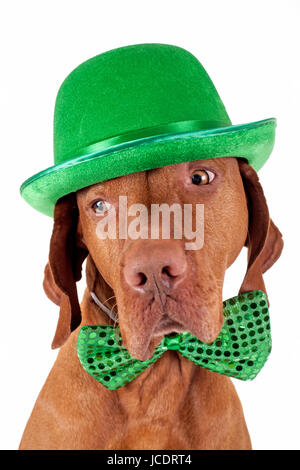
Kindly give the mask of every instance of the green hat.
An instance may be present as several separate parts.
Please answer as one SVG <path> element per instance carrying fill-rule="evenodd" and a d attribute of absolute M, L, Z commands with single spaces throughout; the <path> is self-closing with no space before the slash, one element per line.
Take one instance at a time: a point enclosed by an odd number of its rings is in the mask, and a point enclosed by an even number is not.
<path fill-rule="evenodd" d="M 54 118 L 54 165 L 26 180 L 21 187 L 21 195 L 32 207 L 52 217 L 55 204 L 62 196 L 93 184 L 127 174 L 192 160 L 230 156 L 246 158 L 255 170 L 259 170 L 270 155 L 274 143 L 276 120 L 272 118 L 257 122 L 240 125 L 232 125 L 224 106 L 211 80 L 198 60 L 189 52 L 176 46 L 161 44 L 141 44 L 115 49 L 99 55 L 81 64 L 65 79 L 57 95 Z"/>

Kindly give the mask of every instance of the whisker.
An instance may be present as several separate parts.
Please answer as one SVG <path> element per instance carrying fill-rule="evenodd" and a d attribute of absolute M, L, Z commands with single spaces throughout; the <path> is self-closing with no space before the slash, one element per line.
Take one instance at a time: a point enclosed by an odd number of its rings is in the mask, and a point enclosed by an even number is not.
<path fill-rule="evenodd" d="M 105 303 L 114 298 L 116 298 L 116 296 L 112 295 L 114 296 L 112 296 L 104 301 L 103 303 L 105 306 Z"/>

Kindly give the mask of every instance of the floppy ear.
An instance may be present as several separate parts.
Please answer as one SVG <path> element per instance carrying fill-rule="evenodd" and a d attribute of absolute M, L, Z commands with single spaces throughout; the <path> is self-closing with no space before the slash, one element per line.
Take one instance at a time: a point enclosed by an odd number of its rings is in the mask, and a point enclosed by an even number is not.
<path fill-rule="evenodd" d="M 52 344 L 52 349 L 62 346 L 69 336 L 72 331 L 78 327 L 81 322 L 81 314 L 76 285 L 76 281 L 81 280 L 81 270 L 82 264 L 88 253 L 88 251 L 80 241 L 77 231 L 78 219 L 78 210 L 74 193 L 70 194 L 60 199 L 56 204 L 54 212 L 54 223 L 52 235 L 50 243 L 49 262 L 46 266 L 43 286 L 46 294 L 53 302 L 60 306 L 59 318 L 55 335 Z"/>
<path fill-rule="evenodd" d="M 248 222 L 248 233 L 246 243 L 248 250 L 248 262 L 247 271 L 239 293 L 247 292 L 254 290 L 261 290 L 266 292 L 262 274 L 274 264 L 281 254 L 283 247 L 282 235 L 276 226 L 270 218 L 268 209 L 265 197 L 257 175 L 254 169 L 243 160 L 238 159 L 240 171 L 243 182 L 248 204 L 249 221 Z"/>

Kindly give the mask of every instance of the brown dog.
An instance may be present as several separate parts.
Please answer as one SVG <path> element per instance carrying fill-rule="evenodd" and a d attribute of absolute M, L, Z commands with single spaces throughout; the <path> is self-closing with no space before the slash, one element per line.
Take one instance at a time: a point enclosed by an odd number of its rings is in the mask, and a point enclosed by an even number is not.
<path fill-rule="evenodd" d="M 222 288 L 225 271 L 234 261 L 245 244 L 248 248 L 248 267 L 240 292 L 258 289 L 265 290 L 262 275 L 279 257 L 283 246 L 280 232 L 270 219 L 265 199 L 255 171 L 244 160 L 232 158 L 219 158 L 179 164 L 133 174 L 91 186 L 59 200 L 55 207 L 54 226 L 50 247 L 49 263 L 46 267 L 44 286 L 47 295 L 60 306 L 60 315 L 53 343 L 54 348 L 62 346 L 52 370 L 38 398 L 21 441 L 20 449 L 250 449 L 251 444 L 240 402 L 230 379 L 197 366 L 174 351 L 168 351 L 159 360 L 126 386 L 110 392 L 83 370 L 76 353 L 76 343 L 79 325 L 113 323 L 91 298 L 90 291 L 94 292 L 105 305 L 117 311 L 123 343 L 132 355 L 141 360 L 149 358 L 164 335 L 173 331 L 189 331 L 204 342 L 211 342 L 217 337 L 223 324 L 222 305 Z M 142 203 L 148 206 L 154 203 L 205 204 L 204 247 L 197 251 L 184 251 L 184 240 L 139 240 L 108 239 L 100 242 L 96 234 L 96 227 L 99 217 L 95 211 L 95 201 L 107 201 L 117 207 L 118 195 L 127 195 L 128 204 Z M 81 277 L 81 265 L 87 255 L 87 288 L 80 308 L 77 297 L 76 283 Z M 191 175 L 203 170 L 213 178 L 200 185 L 193 184 Z"/>

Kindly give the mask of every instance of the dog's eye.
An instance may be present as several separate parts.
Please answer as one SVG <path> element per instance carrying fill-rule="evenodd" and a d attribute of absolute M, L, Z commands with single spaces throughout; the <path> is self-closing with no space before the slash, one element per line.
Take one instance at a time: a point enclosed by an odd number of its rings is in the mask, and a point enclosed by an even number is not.
<path fill-rule="evenodd" d="M 101 200 L 97 201 L 91 206 L 96 215 L 102 215 L 109 211 L 112 205 L 109 203 L 105 201 Z"/>
<path fill-rule="evenodd" d="M 200 170 L 195 170 L 192 174 L 191 178 L 192 182 L 192 184 L 199 185 L 206 185 L 208 184 L 214 179 L 215 175 L 211 171 L 202 169 Z"/>

